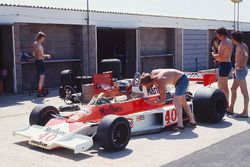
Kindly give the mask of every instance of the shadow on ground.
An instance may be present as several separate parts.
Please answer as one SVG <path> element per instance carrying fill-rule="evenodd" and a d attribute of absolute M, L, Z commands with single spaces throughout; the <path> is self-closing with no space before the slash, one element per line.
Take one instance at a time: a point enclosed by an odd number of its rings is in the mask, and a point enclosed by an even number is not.
<path fill-rule="evenodd" d="M 181 139 L 179 140 L 187 139 L 191 139 L 196 138 L 199 136 L 191 130 L 193 129 L 191 128 L 185 128 L 185 130 L 181 132 L 177 132 L 170 129 L 172 128 L 167 128 L 160 131 L 161 132 L 156 132 L 148 134 L 142 134 L 133 136 L 132 139 L 137 139 L 146 138 L 150 140 L 157 140 L 161 139 L 172 140 L 176 140 Z"/>
<path fill-rule="evenodd" d="M 211 124 L 205 123 L 198 123 L 198 126 L 201 126 L 209 128 L 214 128 L 219 129 L 228 128 L 232 126 L 232 123 L 227 121 L 224 119 L 223 120 L 217 123 L 209 123 Z"/>
<path fill-rule="evenodd" d="M 93 147 L 92 147 L 87 151 L 82 153 L 74 154 L 74 152 L 72 150 L 64 148 L 60 148 L 52 150 L 48 150 L 30 145 L 27 141 L 23 141 L 14 143 L 15 144 L 29 149 L 32 151 L 37 151 L 44 154 L 51 155 L 55 155 L 59 157 L 63 157 L 63 158 L 75 161 L 81 161 L 86 159 L 91 158 L 95 156 L 99 156 L 110 159 L 117 159 L 125 157 L 132 153 L 133 151 L 129 149 L 125 149 L 117 152 L 107 151 L 100 147 L 98 143 L 95 143 Z"/>
<path fill-rule="evenodd" d="M 36 94 L 34 93 L 30 95 L 27 94 L 29 93 L 24 94 L 14 95 L 8 95 L 0 96 L 0 107 L 7 107 L 15 105 L 25 105 L 25 102 L 29 101 L 35 104 L 44 104 L 50 100 L 47 99 L 53 97 L 58 96 L 58 94 L 57 90 L 53 89 L 55 90 L 51 90 L 49 95 L 47 97 L 43 97 L 37 98 Z"/>

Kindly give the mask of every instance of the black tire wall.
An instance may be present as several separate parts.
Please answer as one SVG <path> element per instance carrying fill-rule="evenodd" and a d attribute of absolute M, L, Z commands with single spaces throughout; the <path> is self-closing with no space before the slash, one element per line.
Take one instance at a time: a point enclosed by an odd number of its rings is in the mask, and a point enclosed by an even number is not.
<path fill-rule="evenodd" d="M 226 98 L 224 94 L 221 90 L 213 88 L 212 88 L 205 87 L 200 89 L 195 93 L 193 101 L 194 113 L 195 117 L 198 122 L 212 123 L 216 123 L 221 121 L 225 114 L 227 106 L 227 102 Z"/>

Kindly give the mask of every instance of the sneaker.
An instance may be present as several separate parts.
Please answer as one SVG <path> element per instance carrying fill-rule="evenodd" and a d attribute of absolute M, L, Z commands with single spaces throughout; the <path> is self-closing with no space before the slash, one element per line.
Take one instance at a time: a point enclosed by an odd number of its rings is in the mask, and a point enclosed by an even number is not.
<path fill-rule="evenodd" d="M 189 122 L 185 123 L 185 126 L 191 128 L 196 128 L 197 127 L 197 123 L 194 123 Z"/>
<path fill-rule="evenodd" d="M 180 132 L 185 130 L 185 127 L 184 126 L 180 126 L 176 125 L 177 126 L 174 126 L 171 128 L 173 131 Z"/>

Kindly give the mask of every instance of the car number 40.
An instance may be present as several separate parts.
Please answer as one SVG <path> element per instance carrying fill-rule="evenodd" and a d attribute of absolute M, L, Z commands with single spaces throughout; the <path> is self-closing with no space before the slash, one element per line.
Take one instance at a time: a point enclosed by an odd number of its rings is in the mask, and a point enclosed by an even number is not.
<path fill-rule="evenodd" d="M 165 118 L 166 124 L 167 125 L 174 123 L 177 121 L 177 113 L 175 109 L 169 111 L 168 112 L 167 110 Z"/>
<path fill-rule="evenodd" d="M 45 141 L 49 141 L 53 140 L 58 136 L 56 134 L 48 133 L 44 133 L 40 135 L 39 135 L 38 139 L 41 140 Z"/>

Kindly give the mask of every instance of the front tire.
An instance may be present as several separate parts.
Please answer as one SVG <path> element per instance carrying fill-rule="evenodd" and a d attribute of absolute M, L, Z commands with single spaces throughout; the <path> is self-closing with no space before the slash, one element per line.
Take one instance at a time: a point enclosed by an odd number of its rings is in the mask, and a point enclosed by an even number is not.
<path fill-rule="evenodd" d="M 47 105 L 37 105 L 32 111 L 30 114 L 29 120 L 29 124 L 32 125 L 38 125 L 42 126 L 46 125 L 46 124 L 49 120 L 53 118 L 52 114 L 59 114 L 59 111 L 55 107 Z"/>
<path fill-rule="evenodd" d="M 129 123 L 126 118 L 117 116 L 115 115 L 108 115 L 103 118 L 98 126 L 97 131 L 97 139 L 99 143 L 105 150 L 114 151 L 119 151 L 124 149 L 127 145 L 130 139 L 131 131 L 131 129 Z"/>
<path fill-rule="evenodd" d="M 193 100 L 193 103 L 194 113 L 196 120 L 200 122 L 212 123 L 216 123 L 221 121 L 225 114 L 227 106 L 227 102 L 226 98 L 224 94 L 221 90 L 213 88 L 209 88 L 205 87 L 200 89 L 195 93 Z"/>

